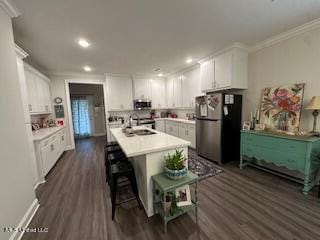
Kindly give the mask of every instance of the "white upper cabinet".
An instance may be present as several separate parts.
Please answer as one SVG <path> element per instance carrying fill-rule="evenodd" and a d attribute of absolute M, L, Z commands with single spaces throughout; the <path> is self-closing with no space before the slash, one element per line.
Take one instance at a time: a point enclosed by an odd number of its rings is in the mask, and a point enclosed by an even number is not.
<path fill-rule="evenodd" d="M 173 76 L 167 79 L 167 104 L 168 108 L 177 108 L 182 107 L 182 81 L 181 76 Z"/>
<path fill-rule="evenodd" d="M 50 80 L 45 76 L 39 72 L 37 70 L 26 64 L 24 64 L 25 75 L 27 92 L 28 102 L 28 106 L 30 114 L 48 114 L 52 112 L 51 99 L 50 88 L 49 83 L 50 85 Z"/>
<path fill-rule="evenodd" d="M 170 108 L 174 108 L 174 91 L 173 93 L 174 85 L 174 77 L 171 77 L 167 79 L 166 87 L 167 99 L 167 107 Z"/>
<path fill-rule="evenodd" d="M 218 56 L 214 59 L 215 63 L 215 88 L 217 89 L 224 88 L 228 88 L 232 86 L 232 81 L 231 77 L 232 69 L 232 65 L 233 53 L 234 52 L 230 51 L 225 53 Z"/>
<path fill-rule="evenodd" d="M 174 78 L 173 87 L 174 103 L 173 103 L 175 108 L 183 107 L 182 106 L 182 77 L 180 76 Z"/>
<path fill-rule="evenodd" d="M 227 89 L 247 89 L 247 76 L 248 56 L 248 52 L 240 48 L 234 47 L 232 49 L 217 56 L 213 59 L 207 61 L 201 64 L 201 71 L 200 75 L 201 81 L 201 90 L 204 92 L 217 91 Z"/>
<path fill-rule="evenodd" d="M 215 77 L 214 70 L 214 65 L 215 63 L 213 59 L 205 62 L 201 63 L 200 68 L 200 77 L 201 87 L 201 91 L 206 92 L 204 91 L 209 91 L 214 90 L 215 86 L 214 85 L 215 80 L 214 75 Z"/>
<path fill-rule="evenodd" d="M 182 107 L 187 108 L 194 108 L 195 106 L 195 97 L 201 95 L 202 95 L 202 93 L 200 87 L 200 68 L 198 67 L 184 73 L 182 76 Z"/>
<path fill-rule="evenodd" d="M 108 74 L 107 79 L 107 89 L 108 103 L 108 107 L 109 111 L 129 110 L 133 109 L 132 80 L 130 77 L 124 76 L 109 76 Z"/>
<path fill-rule="evenodd" d="M 151 92 L 150 79 L 142 78 L 134 78 L 133 82 L 134 84 L 134 99 L 150 99 L 151 97 Z"/>
<path fill-rule="evenodd" d="M 166 103 L 166 83 L 165 79 L 152 79 L 151 81 L 150 79 L 151 92 L 152 108 L 157 109 L 166 108 L 167 104 Z"/>

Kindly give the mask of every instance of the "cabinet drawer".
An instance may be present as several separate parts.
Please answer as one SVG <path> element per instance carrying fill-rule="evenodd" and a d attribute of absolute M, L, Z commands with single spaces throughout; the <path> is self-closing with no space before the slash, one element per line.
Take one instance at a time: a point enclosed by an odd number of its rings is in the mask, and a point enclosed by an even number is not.
<path fill-rule="evenodd" d="M 286 151 L 276 151 L 273 149 L 268 148 L 249 144 L 241 144 L 241 155 L 243 155 L 260 160 L 264 160 L 265 162 L 272 163 L 278 166 L 284 166 L 289 169 L 292 170 L 298 170 L 302 172 L 304 171 L 305 162 L 306 160 L 304 154 L 297 154 Z"/>
<path fill-rule="evenodd" d="M 250 134 L 241 134 L 241 144 L 248 144 L 252 145 L 259 146 L 271 149 L 274 151 L 278 151 L 280 152 L 284 151 L 286 152 L 298 154 L 302 154 L 306 152 L 306 148 L 307 146 L 306 142 L 294 140 L 295 139 L 285 139 L 277 137 L 265 136 Z"/>
<path fill-rule="evenodd" d="M 180 123 L 179 124 L 179 128 L 183 129 L 187 129 L 188 126 L 186 125 L 188 124 Z"/>
<path fill-rule="evenodd" d="M 40 143 L 41 148 L 48 146 L 49 142 L 49 138 L 46 139 L 41 141 L 41 145 Z"/>
<path fill-rule="evenodd" d="M 194 131 L 195 129 L 195 125 L 191 124 L 188 124 L 188 128 L 190 131 Z"/>

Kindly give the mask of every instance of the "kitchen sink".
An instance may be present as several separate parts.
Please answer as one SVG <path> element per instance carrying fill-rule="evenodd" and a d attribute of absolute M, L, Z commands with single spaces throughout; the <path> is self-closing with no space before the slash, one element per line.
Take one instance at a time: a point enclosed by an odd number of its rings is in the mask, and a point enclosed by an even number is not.
<path fill-rule="evenodd" d="M 136 135 L 148 135 L 157 134 L 154 132 L 146 129 L 142 129 L 140 130 L 133 130 L 133 132 L 132 133 Z"/>
<path fill-rule="evenodd" d="M 131 137 L 136 135 L 140 136 L 147 135 L 152 135 L 157 133 L 152 131 L 151 131 L 147 129 L 142 129 L 132 130 L 128 131 L 128 129 L 124 129 L 122 130 L 124 134 L 128 137 Z"/>

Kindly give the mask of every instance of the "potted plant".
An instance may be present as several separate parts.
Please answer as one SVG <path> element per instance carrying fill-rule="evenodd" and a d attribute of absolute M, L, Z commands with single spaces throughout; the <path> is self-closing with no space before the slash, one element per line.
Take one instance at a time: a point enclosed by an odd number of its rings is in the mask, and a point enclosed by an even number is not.
<path fill-rule="evenodd" d="M 180 150 L 176 149 L 174 154 L 169 154 L 166 156 L 165 157 L 165 175 L 169 178 L 174 180 L 179 179 L 186 176 L 187 174 L 187 167 L 185 166 L 185 162 L 186 160 L 183 155 L 183 150 Z"/>

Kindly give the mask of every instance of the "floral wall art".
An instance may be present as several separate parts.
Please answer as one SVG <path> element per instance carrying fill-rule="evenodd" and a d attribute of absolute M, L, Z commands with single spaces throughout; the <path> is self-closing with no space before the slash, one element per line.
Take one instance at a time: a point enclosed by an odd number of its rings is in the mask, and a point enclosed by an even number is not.
<path fill-rule="evenodd" d="M 263 89 L 262 93 L 260 117 L 260 123 L 265 124 L 266 129 L 275 130 L 279 130 L 291 132 L 297 132 L 299 129 L 301 110 L 304 88 L 304 82 L 299 84 L 295 84 L 273 88 L 267 88 Z"/>

